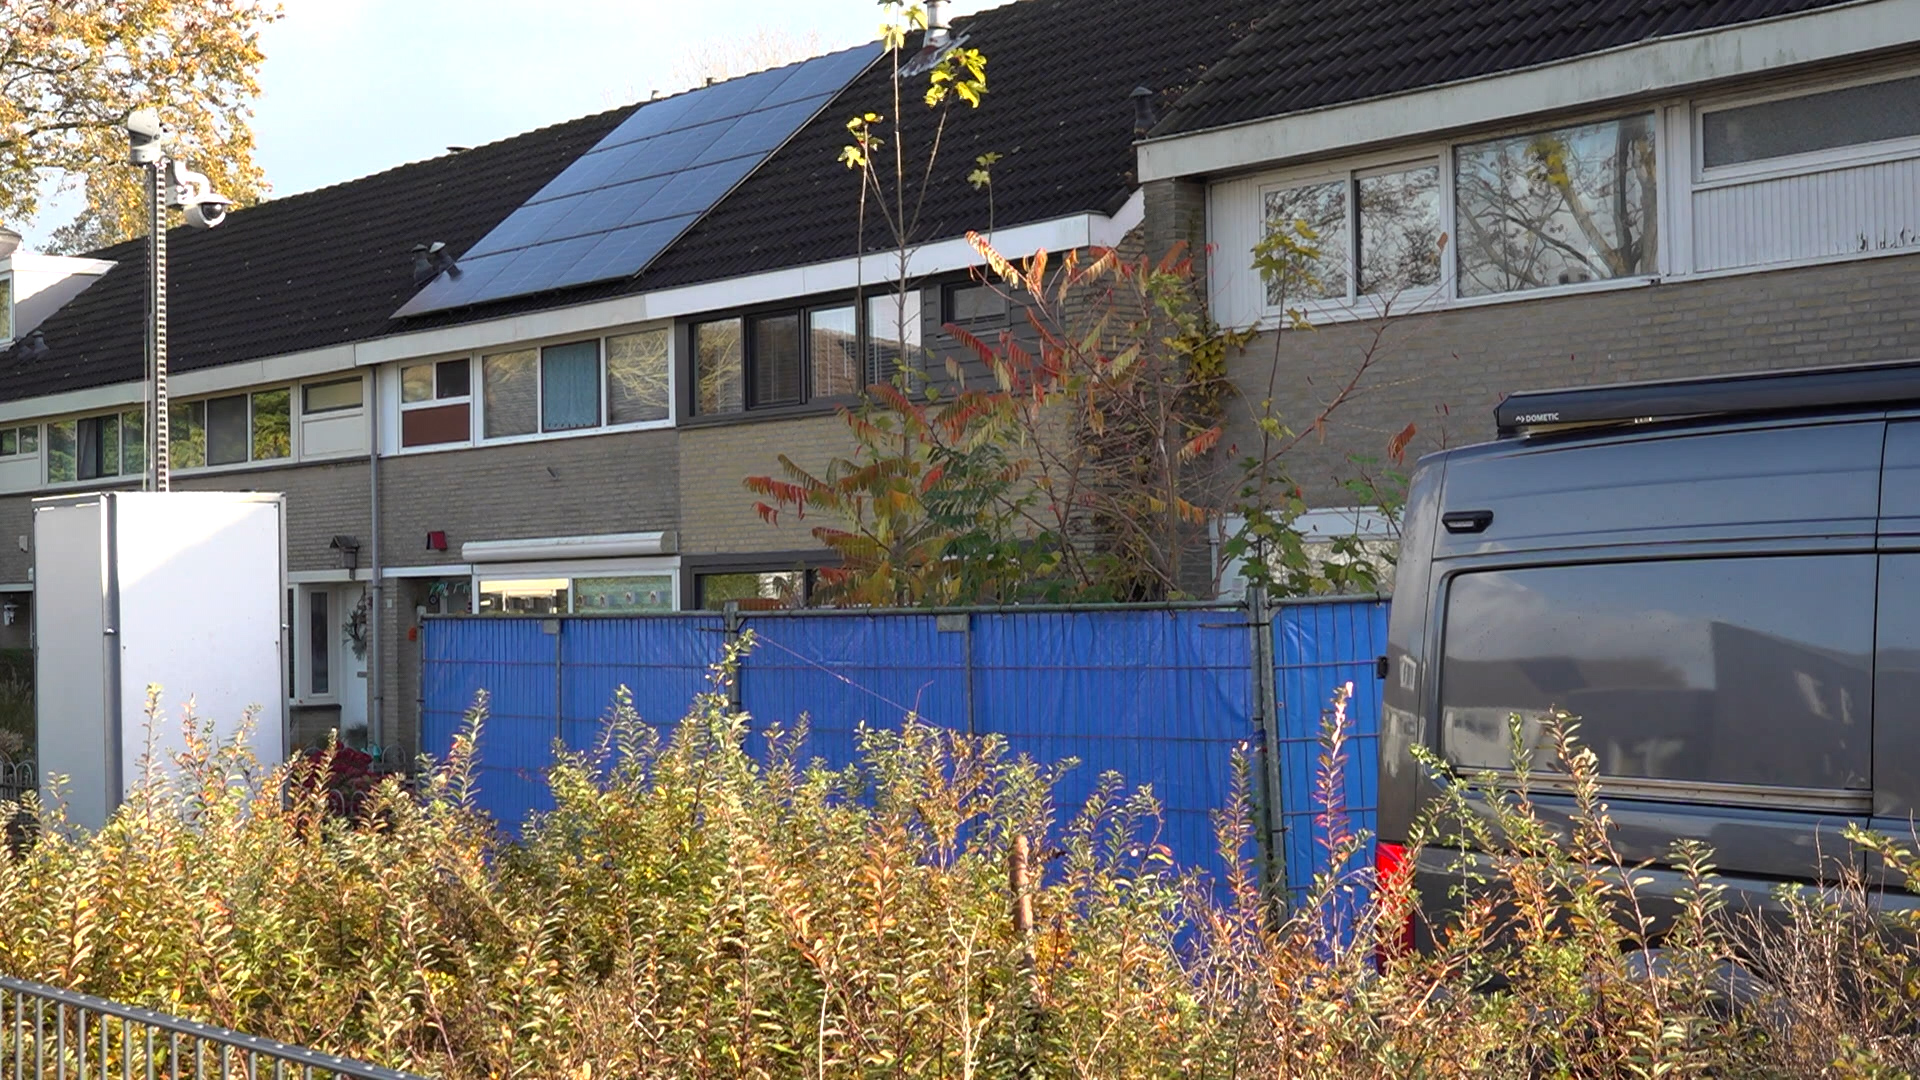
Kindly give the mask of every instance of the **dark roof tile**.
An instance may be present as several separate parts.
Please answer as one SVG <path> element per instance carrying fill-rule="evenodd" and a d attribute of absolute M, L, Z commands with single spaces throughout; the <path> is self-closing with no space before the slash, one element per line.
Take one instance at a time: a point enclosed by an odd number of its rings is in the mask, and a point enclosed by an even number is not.
<path fill-rule="evenodd" d="M 1409 91 L 1549 63 L 1652 39 L 1836 6 L 1854 0 L 1278 0 L 1244 37 L 1165 113 L 1153 135 L 1170 136 Z"/>

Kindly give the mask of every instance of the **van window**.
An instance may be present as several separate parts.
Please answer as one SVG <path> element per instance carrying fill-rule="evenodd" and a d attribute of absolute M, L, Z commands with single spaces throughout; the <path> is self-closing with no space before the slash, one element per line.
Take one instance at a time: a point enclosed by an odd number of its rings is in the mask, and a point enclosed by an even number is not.
<path fill-rule="evenodd" d="M 1557 764 L 1537 719 L 1556 706 L 1580 718 L 1579 740 L 1595 751 L 1602 775 L 1641 780 L 1718 783 L 1813 789 L 1869 788 L 1875 561 L 1871 554 L 1627 562 L 1465 573 L 1452 580 L 1448 592 L 1440 687 L 1443 752 L 1455 765 L 1475 770 L 1512 768 L 1509 716 L 1520 714 L 1532 765 L 1548 770 Z"/>

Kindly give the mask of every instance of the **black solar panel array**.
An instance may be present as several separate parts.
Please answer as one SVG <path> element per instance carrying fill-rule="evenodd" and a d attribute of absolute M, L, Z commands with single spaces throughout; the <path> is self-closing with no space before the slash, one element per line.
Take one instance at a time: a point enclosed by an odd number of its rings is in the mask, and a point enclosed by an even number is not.
<path fill-rule="evenodd" d="M 492 230 L 458 260 L 459 273 L 438 277 L 395 314 L 409 316 L 629 276 L 641 271 L 819 112 L 881 53 L 877 42 L 710 86 L 645 105 Z"/>

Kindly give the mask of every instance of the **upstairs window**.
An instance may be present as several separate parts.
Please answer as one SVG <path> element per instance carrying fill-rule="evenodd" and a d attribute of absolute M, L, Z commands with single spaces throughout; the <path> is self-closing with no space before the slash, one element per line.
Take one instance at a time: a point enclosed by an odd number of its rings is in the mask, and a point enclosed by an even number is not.
<path fill-rule="evenodd" d="M 497 439 L 591 430 L 606 426 L 661 422 L 670 419 L 670 332 L 664 327 L 597 339 L 485 354 L 480 359 L 482 432 L 485 438 Z"/>
<path fill-rule="evenodd" d="M 1920 139 L 1920 77 L 1906 77 L 1786 97 L 1702 113 L 1700 124 L 1700 161 L 1704 175 L 1713 176 L 1752 166 L 1787 164 L 1787 160 L 1858 148 L 1871 151 L 1904 140 Z"/>
<path fill-rule="evenodd" d="M 195 401 L 171 403 L 169 410 L 169 442 L 172 468 L 183 469 L 280 461 L 292 457 L 291 420 L 291 392 L 287 387 Z"/>
<path fill-rule="evenodd" d="M 137 408 L 113 414 L 53 422 L 47 425 L 48 456 L 47 474 L 50 484 L 110 479 L 121 476 L 140 476 L 146 469 L 145 409 Z"/>
<path fill-rule="evenodd" d="M 1642 115 L 1465 145 L 1455 148 L 1456 245 L 1459 296 L 1473 297 L 1653 274 L 1656 268 L 1656 182 L 1653 117 Z"/>
<path fill-rule="evenodd" d="M 10 274 L 0 275 L 0 342 L 9 341 L 13 338 L 12 287 Z"/>
<path fill-rule="evenodd" d="M 38 454 L 40 429 L 38 425 L 20 426 L 0 429 L 0 458 L 8 458 L 34 456 Z"/>
<path fill-rule="evenodd" d="M 985 283 L 949 284 L 943 291 L 943 322 L 964 326 L 1001 326 L 1007 323 L 1010 311 L 1008 297 L 993 285 Z"/>
<path fill-rule="evenodd" d="M 714 415 L 793 406 L 854 395 L 863 387 L 869 363 L 883 358 L 889 370 L 898 345 L 888 348 L 878 340 L 863 350 L 859 308 L 850 303 L 796 309 L 695 323 L 688 330 L 693 355 L 694 405 L 698 415 Z M 894 297 L 870 299 L 869 333 L 879 333 L 898 318 Z M 913 345 L 918 345 L 918 295 L 912 295 Z M 898 331 L 887 331 L 887 336 L 898 341 Z"/>
<path fill-rule="evenodd" d="M 1296 273 L 1270 278 L 1266 283 L 1268 306 L 1277 308 L 1312 301 L 1349 301 L 1364 297 L 1392 297 L 1412 291 L 1428 290 L 1441 284 L 1441 247 L 1440 168 L 1432 161 L 1345 174 L 1333 179 L 1269 189 L 1262 194 L 1262 209 L 1268 231 L 1281 230 L 1313 254 L 1300 262 Z"/>
<path fill-rule="evenodd" d="M 469 358 L 405 364 L 400 370 L 401 392 L 401 446 L 408 447 L 468 441 L 471 437 L 471 394 L 472 364 Z"/>

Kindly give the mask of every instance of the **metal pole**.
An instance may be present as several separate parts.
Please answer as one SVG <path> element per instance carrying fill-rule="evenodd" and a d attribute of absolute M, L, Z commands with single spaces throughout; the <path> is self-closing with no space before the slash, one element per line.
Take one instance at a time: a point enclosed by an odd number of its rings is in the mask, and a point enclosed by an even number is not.
<path fill-rule="evenodd" d="M 147 490 L 161 492 L 170 491 L 167 366 L 167 301 L 166 190 L 168 162 L 163 156 L 149 164 L 149 252 L 150 274 L 148 342 L 149 368 L 153 391 L 148 418 L 148 452 L 149 464 Z"/>
<path fill-rule="evenodd" d="M 1280 737 L 1273 637 L 1273 610 L 1265 590 L 1256 583 L 1249 585 L 1247 595 L 1249 622 L 1252 629 L 1252 655 L 1254 666 L 1255 719 L 1261 731 L 1260 788 L 1264 806 L 1265 860 L 1266 874 L 1270 895 L 1283 905 L 1288 901 L 1285 841 L 1285 823 L 1280 755 L 1283 748 Z"/>

